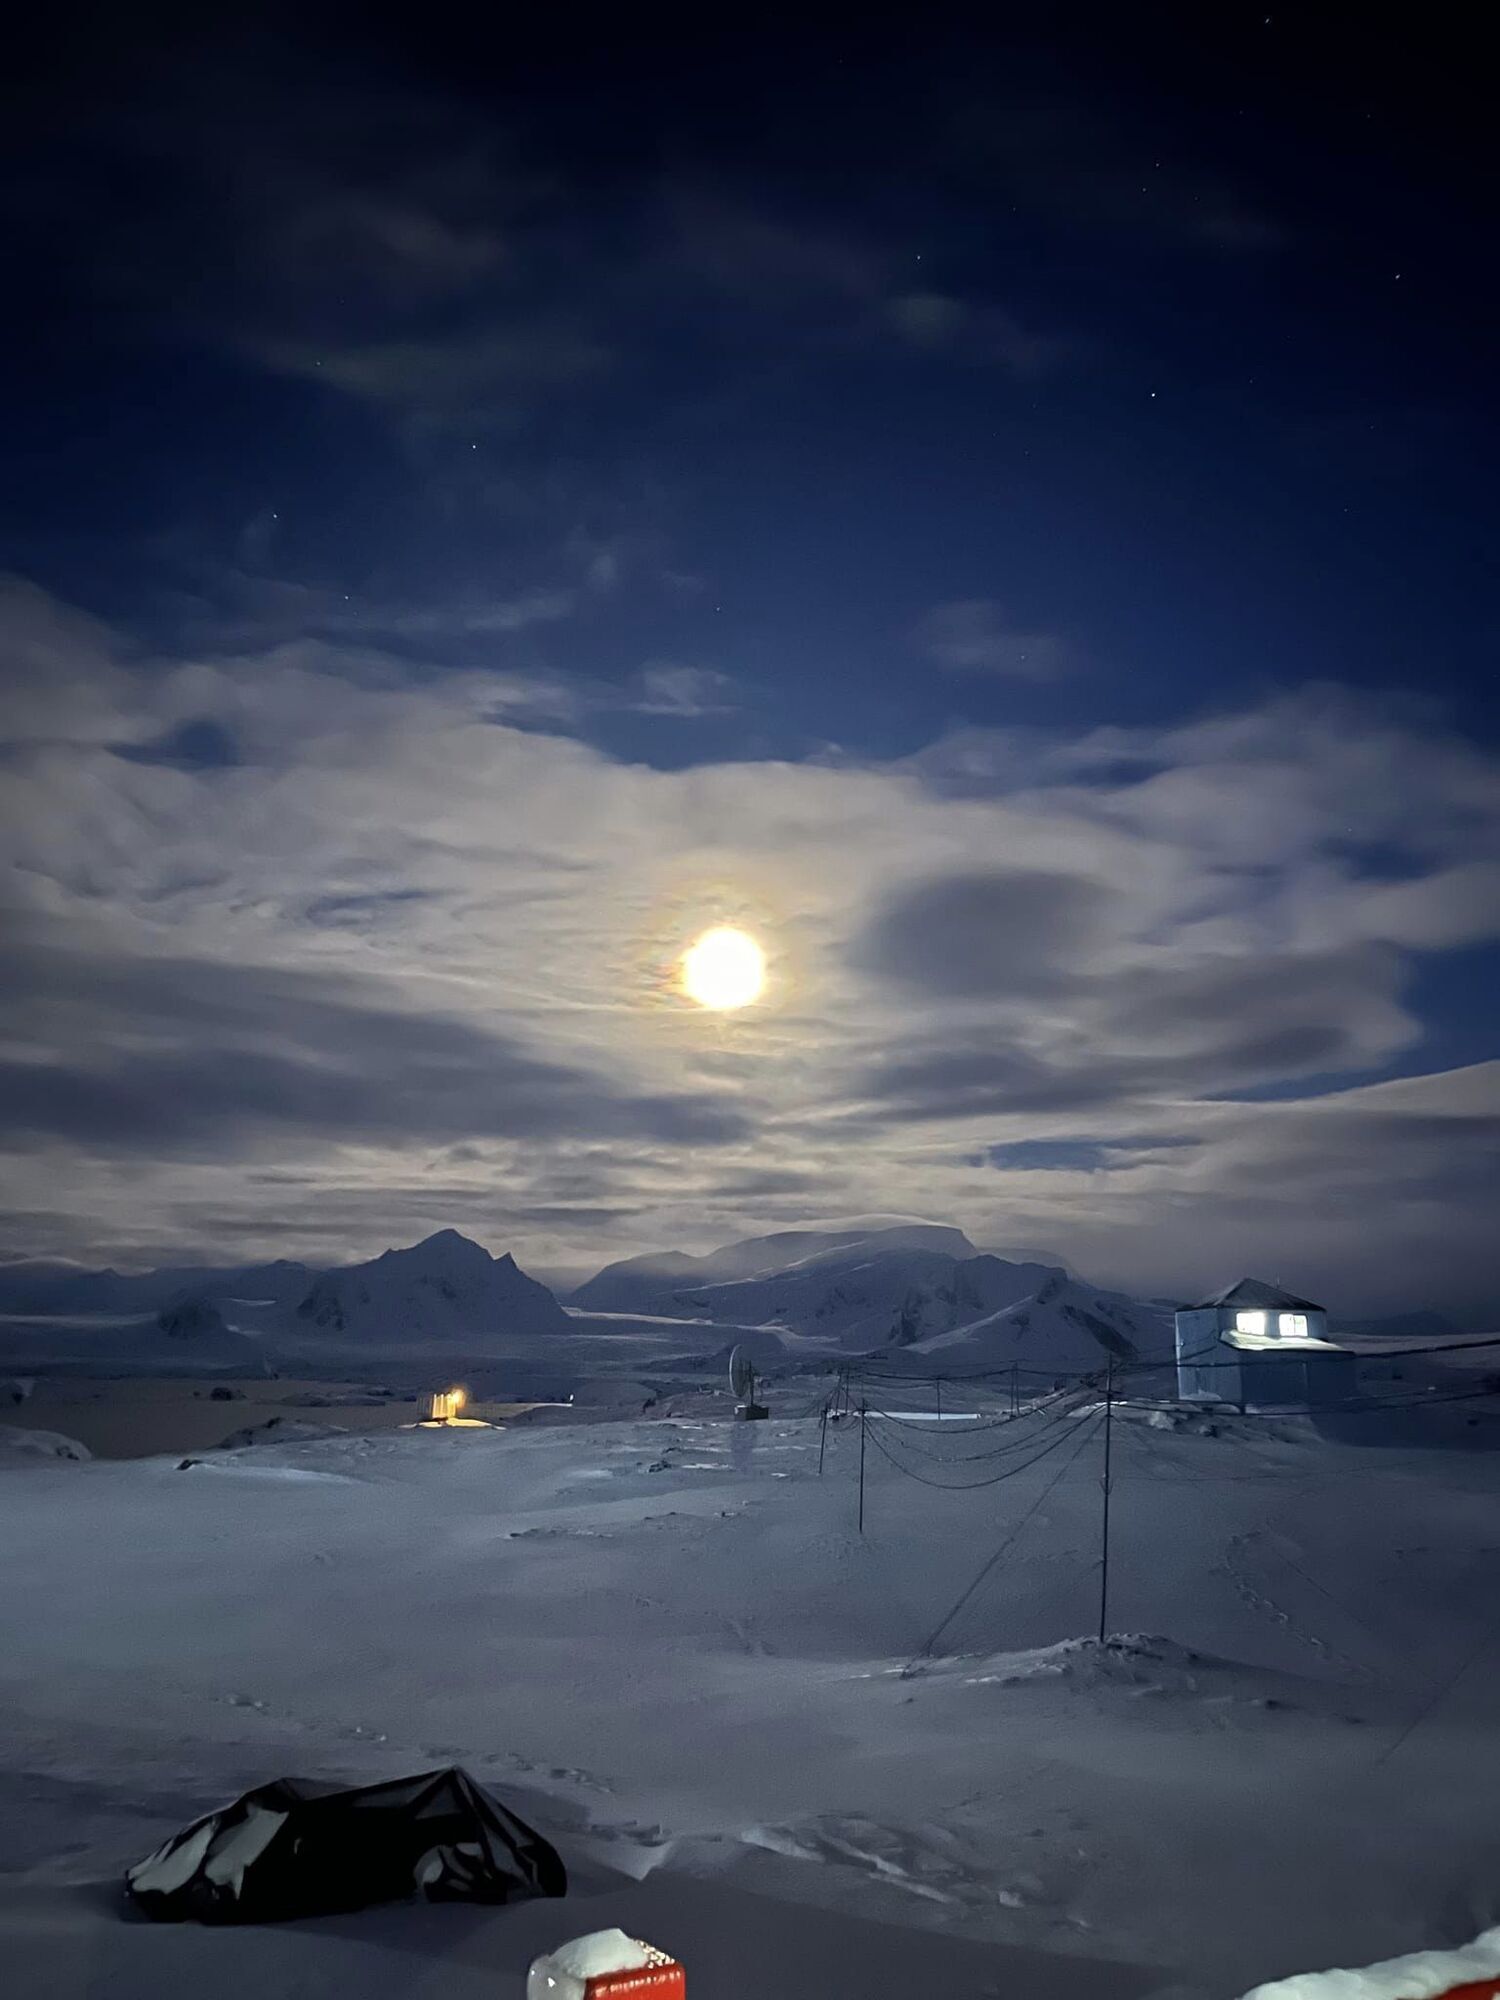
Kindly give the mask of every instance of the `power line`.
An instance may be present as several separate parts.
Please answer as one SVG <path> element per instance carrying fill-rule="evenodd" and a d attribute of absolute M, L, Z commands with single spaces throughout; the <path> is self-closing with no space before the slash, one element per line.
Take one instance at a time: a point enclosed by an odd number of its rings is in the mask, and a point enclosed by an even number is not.
<path fill-rule="evenodd" d="M 1073 1453 L 1056 1470 L 945 1616 L 924 1643 L 918 1654 L 912 1656 L 903 1672 L 909 1674 L 919 1659 L 930 1656 L 940 1637 L 967 1604 L 1004 1556 L 1014 1545 L 1022 1532 L 1078 1458 L 1091 1434 L 1083 1423 L 1078 1428 L 1085 1431 Z"/>
<path fill-rule="evenodd" d="M 939 1464 L 958 1464 L 997 1460 L 1033 1446 L 1039 1438 L 1084 1407 L 1088 1399 L 1076 1397 L 1044 1413 L 1036 1425 L 1028 1424 L 1026 1416 L 985 1427 L 984 1435 L 994 1440 L 986 1443 L 974 1429 L 966 1428 L 951 1440 L 900 1421 L 883 1417 L 877 1411 L 869 1413 L 879 1429 L 904 1451 Z M 1008 1434 L 1025 1427 L 1022 1435 Z M 978 1449 L 964 1448 L 977 1443 Z"/>
<path fill-rule="evenodd" d="M 1068 1425 L 1058 1425 L 1056 1434 L 1036 1451 L 1033 1456 L 986 1478 L 952 1482 L 932 1478 L 908 1465 L 902 1464 L 882 1440 L 878 1427 L 870 1432 L 871 1441 L 879 1452 L 903 1475 L 927 1486 L 946 1491 L 975 1491 L 1001 1483 L 1026 1471 L 1059 1447 L 1096 1417 L 1096 1412 L 1089 1412 Z"/>

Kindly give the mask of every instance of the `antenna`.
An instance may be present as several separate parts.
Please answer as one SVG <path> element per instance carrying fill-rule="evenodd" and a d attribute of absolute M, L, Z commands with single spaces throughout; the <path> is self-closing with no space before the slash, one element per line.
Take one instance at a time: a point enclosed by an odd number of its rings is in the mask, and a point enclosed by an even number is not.
<path fill-rule="evenodd" d="M 757 1420 L 767 1418 L 767 1407 L 756 1401 L 755 1390 L 756 1384 L 755 1371 L 749 1354 L 743 1344 L 737 1344 L 731 1352 L 729 1368 L 730 1387 L 736 1399 L 736 1416 L 743 1420 Z"/>

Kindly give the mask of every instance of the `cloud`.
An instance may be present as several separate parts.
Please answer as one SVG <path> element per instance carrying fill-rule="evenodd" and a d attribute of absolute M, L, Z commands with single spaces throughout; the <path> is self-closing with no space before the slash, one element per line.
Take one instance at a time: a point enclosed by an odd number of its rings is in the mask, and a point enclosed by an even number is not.
<path fill-rule="evenodd" d="M 899 293 L 886 299 L 883 310 L 888 325 L 900 339 L 918 351 L 947 355 L 973 363 L 997 365 L 1025 379 L 1040 377 L 1078 353 L 1078 342 L 1053 334 L 1042 334 L 1026 328 L 1015 314 L 1003 307 L 971 302 L 953 294 L 923 291 Z"/>
<path fill-rule="evenodd" d="M 1019 1140 L 993 1146 L 982 1158 L 996 1169 L 1083 1172 L 1117 1171 L 1168 1150 L 1196 1144 L 1195 1140 L 1169 1136 L 1149 1136 L 1112 1139 L 1079 1138 Z"/>
<path fill-rule="evenodd" d="M 1204 962 L 1163 952 L 1156 963 L 1111 973 L 1097 969 L 1097 955 L 1077 948 L 1014 971 L 1001 952 L 972 954 L 954 972 L 938 946 L 929 957 L 914 951 L 907 983 L 936 1001 L 985 995 L 996 1002 L 1046 1001 L 1051 1030 L 1014 1006 L 980 1039 L 959 1025 L 938 1036 L 896 1037 L 850 1080 L 855 1097 L 903 1121 L 969 1120 L 984 1115 L 1128 1108 L 1161 1101 L 1204 1100 L 1312 1077 L 1374 1069 L 1420 1040 L 1420 1026 L 1398 1003 L 1399 962 L 1376 948 L 1361 945 L 1333 953 L 1263 956 L 1250 949 Z"/>
<path fill-rule="evenodd" d="M 853 946 L 853 962 L 899 987 L 944 999 L 996 998 L 1044 993 L 1056 988 L 1099 940 L 1107 898 L 1101 886 L 1074 875 L 1032 870 L 997 870 L 944 876 L 900 889 L 876 911 Z"/>
<path fill-rule="evenodd" d="M 1157 134 L 1129 129 L 1114 106 L 1106 108 L 1083 98 L 1032 89 L 1023 97 L 990 90 L 959 108 L 949 121 L 948 145 L 955 162 L 983 171 L 988 185 L 997 174 L 1015 206 L 1047 219 L 1055 227 L 1162 251 L 1197 250 L 1209 255 L 1266 257 L 1288 242 L 1287 228 L 1232 182 L 1190 160 L 1160 154 Z"/>
<path fill-rule="evenodd" d="M 1124 1064 L 1093 1056 L 1070 1062 L 1051 1061 L 1005 1043 L 994 1033 L 974 1042 L 957 1037 L 913 1037 L 854 1072 L 847 1086 L 857 1108 L 850 1121 L 868 1130 L 888 1120 L 909 1124 L 968 1123 L 1013 1115 L 1115 1112 L 1131 1102 Z"/>
<path fill-rule="evenodd" d="M 482 426 L 496 417 L 526 412 L 542 397 L 568 390 L 606 370 L 612 359 L 607 345 L 578 327 L 561 322 L 527 319 L 463 330 L 357 343 L 272 339 L 251 343 L 251 352 L 275 372 L 297 375 L 414 418 Z"/>
<path fill-rule="evenodd" d="M 1025 381 L 1038 378 L 1078 355 L 1080 344 L 1075 338 L 1029 324 L 1004 302 L 966 297 L 952 290 L 911 289 L 909 246 L 875 232 L 868 222 L 790 220 L 721 192 L 676 189 L 666 203 L 668 221 L 655 268 L 667 289 L 706 287 L 784 327 L 796 327 L 809 349 L 846 345 L 879 346 L 1002 369 Z"/>
<path fill-rule="evenodd" d="M 329 634 L 250 653 L 154 656 L 27 587 L 0 594 L 0 844 L 6 1022 L 0 1250 L 130 1258 L 167 1252 L 353 1254 L 446 1219 L 546 1265 L 673 1241 L 693 1247 L 823 1212 L 925 1211 L 958 1221 L 980 1242 L 1057 1242 L 1084 1270 L 1157 1292 L 1260 1266 L 1345 1301 L 1476 1305 L 1492 1275 L 1490 1072 L 1390 1078 L 1424 1060 L 1411 973 L 1424 955 L 1494 934 L 1500 807 L 1494 760 L 1415 709 L 1322 689 L 1158 729 L 970 733 L 906 759 L 627 763 L 587 740 L 605 701 L 636 707 L 640 737 L 735 698 L 712 671 L 658 663 L 543 714 L 520 707 L 516 676 Z M 768 1004 L 733 1017 L 705 1016 L 674 990 L 675 956 L 710 921 L 747 923 L 771 953 Z"/>
<path fill-rule="evenodd" d="M 85 953 L 39 943 L 10 951 L 5 983 L 12 1055 L 0 1059 L 0 1119 L 14 1140 L 66 1141 L 105 1154 L 136 1154 L 144 1143 L 156 1158 L 248 1159 L 270 1155 L 292 1135 L 314 1136 L 322 1144 L 393 1142 L 405 1146 L 476 1138 L 540 1140 L 570 1135 L 710 1146 L 744 1135 L 742 1114 L 708 1096 L 633 1091 L 595 1069 L 545 1059 L 474 1021 L 400 1008 L 382 982 L 353 975 L 224 966 L 201 960 Z M 320 926 L 353 915 L 355 898 L 309 906 L 307 918 Z"/>
<path fill-rule="evenodd" d="M 650 663 L 639 672 L 634 700 L 629 703 L 639 714 L 693 718 L 731 713 L 740 705 L 737 685 L 732 677 L 714 669 L 662 661 Z"/>
<path fill-rule="evenodd" d="M 936 605 L 919 620 L 910 637 L 918 650 L 941 667 L 952 671 L 988 674 L 1022 680 L 1049 681 L 1069 671 L 1075 662 L 1068 645 L 1055 633 L 1021 628 L 1008 618 L 1001 606 L 991 599 L 964 599 Z"/>

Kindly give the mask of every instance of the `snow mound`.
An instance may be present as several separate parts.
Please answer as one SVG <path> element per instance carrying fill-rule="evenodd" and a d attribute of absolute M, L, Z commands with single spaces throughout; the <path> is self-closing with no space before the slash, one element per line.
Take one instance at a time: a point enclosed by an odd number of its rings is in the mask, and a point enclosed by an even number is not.
<path fill-rule="evenodd" d="M 1218 1424 L 1200 1412 L 1184 1409 L 1157 1409 L 1149 1412 L 1145 1420 L 1150 1428 L 1171 1433 L 1216 1437 L 1220 1434 Z"/>
<path fill-rule="evenodd" d="M 347 1432 L 335 1427 L 313 1424 L 277 1416 L 260 1425 L 250 1426 L 233 1433 L 220 1442 L 219 1450 L 236 1450 L 253 1446 L 268 1445 L 301 1444 L 348 1436 Z"/>
<path fill-rule="evenodd" d="M 633 1414 L 655 1405 L 659 1399 L 658 1391 L 646 1382 L 630 1378 L 598 1377 L 581 1380 L 572 1393 L 571 1406 L 576 1408 L 611 1409 Z"/>
<path fill-rule="evenodd" d="M 985 1656 L 927 1661 L 906 1670 L 907 1677 L 958 1673 L 967 1685 L 1019 1685 L 1057 1680 L 1079 1688 L 1165 1686 L 1194 1691 L 1203 1673 L 1221 1664 L 1160 1635 L 1118 1634 L 1103 1639 L 1079 1637 L 1043 1647 Z"/>
<path fill-rule="evenodd" d="M 1017 1908 L 1023 1897 L 996 1888 L 985 1865 L 969 1855 L 955 1835 L 935 1826 L 920 1829 L 884 1824 L 860 1815 L 820 1815 L 788 1825 L 751 1825 L 739 1836 L 744 1844 L 789 1858 L 847 1867 L 922 1899 L 942 1904 L 993 1908 L 998 1902 Z"/>
<path fill-rule="evenodd" d="M 1255 1987 L 1243 2000 L 1438 2000 L 1454 1988 L 1500 1980 L 1500 1928 L 1496 1926 L 1462 1949 L 1420 1952 L 1360 1969 L 1340 1969 L 1294 1976 Z"/>
<path fill-rule="evenodd" d="M 300 1326 L 335 1340 L 346 1340 L 371 1348 L 444 1345 L 458 1352 L 502 1352 L 518 1337 L 572 1332 L 572 1323 L 548 1288 L 521 1271 L 510 1254 L 495 1259 L 480 1245 L 452 1230 L 444 1230 L 409 1248 L 389 1250 L 369 1262 L 327 1272 L 314 1283 L 295 1310 Z"/>
<path fill-rule="evenodd" d="M 0 1466 L 66 1461 L 82 1462 L 91 1459 L 92 1455 L 83 1444 L 65 1435 L 46 1430 L 0 1425 Z"/>

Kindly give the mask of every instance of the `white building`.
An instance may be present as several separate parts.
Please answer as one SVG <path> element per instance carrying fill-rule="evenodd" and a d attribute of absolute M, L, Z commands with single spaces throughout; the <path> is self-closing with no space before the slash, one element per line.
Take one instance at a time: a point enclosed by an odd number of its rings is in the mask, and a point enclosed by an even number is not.
<path fill-rule="evenodd" d="M 1196 1305 L 1180 1309 L 1175 1314 L 1178 1393 L 1183 1400 L 1229 1403 L 1241 1408 L 1275 1406 L 1328 1406 L 1347 1402 L 1356 1389 L 1353 1354 L 1328 1337 L 1326 1308 L 1263 1281 L 1247 1278 Z"/>

